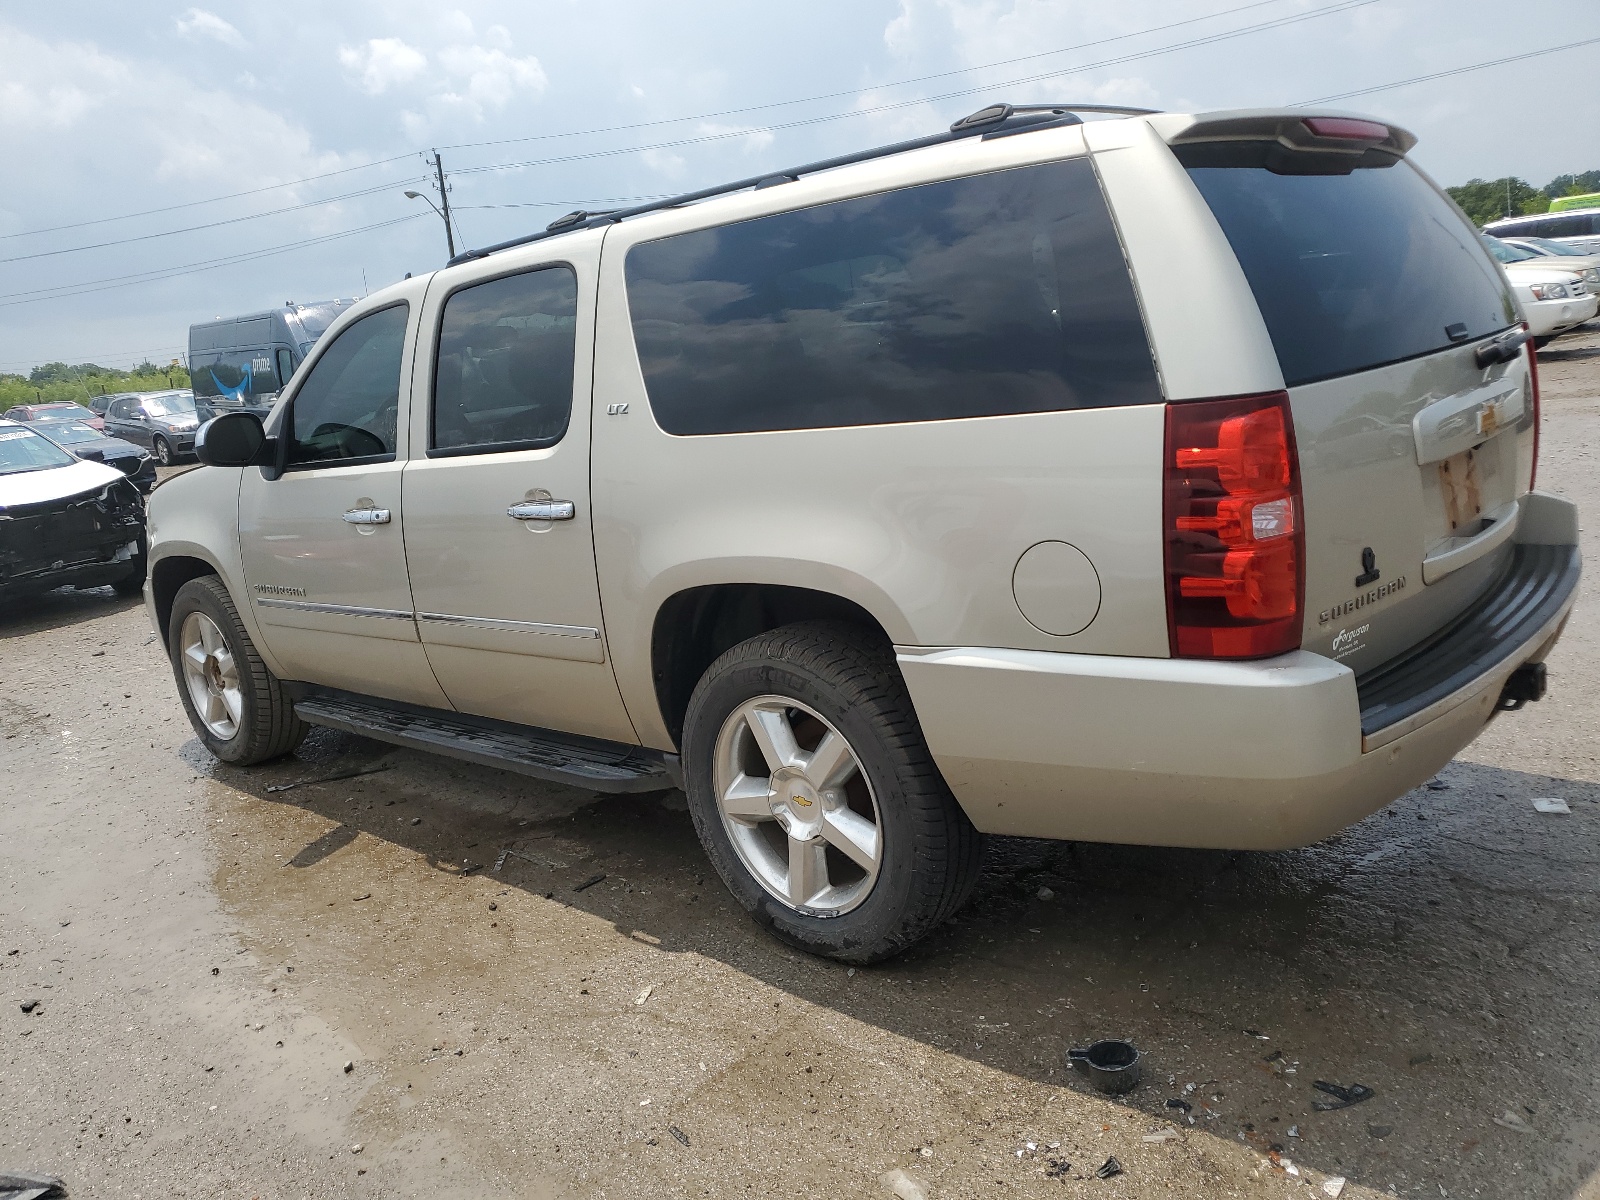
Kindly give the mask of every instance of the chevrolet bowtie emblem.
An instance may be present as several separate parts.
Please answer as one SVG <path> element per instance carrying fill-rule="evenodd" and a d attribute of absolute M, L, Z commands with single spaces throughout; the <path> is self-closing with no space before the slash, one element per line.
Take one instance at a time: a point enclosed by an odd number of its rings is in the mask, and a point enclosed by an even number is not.
<path fill-rule="evenodd" d="M 797 793 L 791 797 L 793 803 L 803 807 L 812 807 L 812 802 Z"/>

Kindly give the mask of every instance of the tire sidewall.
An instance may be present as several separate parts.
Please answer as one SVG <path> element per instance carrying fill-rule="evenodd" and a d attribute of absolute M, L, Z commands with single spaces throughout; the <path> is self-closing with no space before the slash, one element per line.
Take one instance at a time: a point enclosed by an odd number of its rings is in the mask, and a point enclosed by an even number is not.
<path fill-rule="evenodd" d="M 896 934 L 910 896 L 917 858 L 913 799 L 906 794 L 892 754 L 870 709 L 847 703 L 836 686 L 805 666 L 766 659 L 750 659 L 711 669 L 691 698 L 684 729 L 686 792 L 697 833 L 722 880 L 756 921 L 781 939 L 808 951 L 850 958 L 852 947 L 867 951 Z M 715 796 L 714 754 L 724 721 L 741 703 L 764 694 L 795 700 L 820 714 L 849 741 L 877 802 L 883 856 L 877 881 L 867 899 L 844 915 L 824 917 L 801 914 L 769 893 L 744 866 L 725 827 Z"/>
<path fill-rule="evenodd" d="M 157 435 L 154 440 L 154 449 L 159 463 L 164 466 L 170 466 L 175 459 L 169 443 L 165 438 Z"/>
<path fill-rule="evenodd" d="M 236 617 L 206 583 L 207 577 L 184 585 L 175 596 L 168 624 L 169 657 L 182 704 L 197 736 L 212 754 L 223 762 L 234 763 L 249 759 L 254 748 L 251 735 L 257 723 L 256 700 L 258 692 L 253 677 L 253 656 L 246 645 Z M 234 738 L 221 740 L 208 729 L 195 709 L 181 661 L 181 632 L 185 620 L 196 611 L 208 616 L 218 627 L 240 673 L 241 713 Z"/>

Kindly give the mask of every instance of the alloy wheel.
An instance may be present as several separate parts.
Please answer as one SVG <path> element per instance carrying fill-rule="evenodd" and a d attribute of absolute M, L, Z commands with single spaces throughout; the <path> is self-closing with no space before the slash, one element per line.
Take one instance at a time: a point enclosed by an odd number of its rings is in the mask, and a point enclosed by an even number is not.
<path fill-rule="evenodd" d="M 220 740 L 229 741 L 237 735 L 242 714 L 242 695 L 237 664 L 220 629 L 212 619 L 203 612 L 193 612 L 186 617 L 181 628 L 179 649 L 184 677 L 194 709 L 207 729 Z"/>
<path fill-rule="evenodd" d="M 820 714 L 793 699 L 768 694 L 745 701 L 726 718 L 717 738 L 713 770 L 716 801 L 726 831 L 741 862 L 766 891 L 792 909 L 811 916 L 839 916 L 862 904 L 876 883 L 883 859 L 883 828 L 877 801 L 859 758 L 844 736 Z"/>

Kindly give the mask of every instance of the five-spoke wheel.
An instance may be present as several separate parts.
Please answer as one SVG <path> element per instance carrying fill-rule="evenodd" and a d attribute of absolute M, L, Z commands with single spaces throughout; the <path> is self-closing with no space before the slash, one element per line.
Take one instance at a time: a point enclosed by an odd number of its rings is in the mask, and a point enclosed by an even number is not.
<path fill-rule="evenodd" d="M 729 649 L 706 669 L 688 702 L 681 745 L 688 805 L 708 856 L 733 895 L 770 932 L 801 949 L 857 963 L 874 962 L 905 949 L 954 912 L 965 899 L 979 871 L 981 841 L 932 762 L 891 647 L 880 631 L 834 621 L 788 625 L 757 635 Z"/>
<path fill-rule="evenodd" d="M 714 786 L 723 823 L 741 862 L 769 893 L 801 912 L 827 916 L 848 912 L 863 901 L 877 880 L 883 852 L 882 825 L 872 787 L 847 739 L 815 710 L 792 699 L 766 694 L 743 703 L 728 716 L 717 739 Z"/>
<path fill-rule="evenodd" d="M 222 740 L 232 739 L 236 735 L 242 712 L 242 704 L 238 668 L 221 632 L 211 617 L 202 612 L 193 612 L 186 617 L 181 628 L 179 646 L 185 682 L 196 713 L 209 731 Z"/>

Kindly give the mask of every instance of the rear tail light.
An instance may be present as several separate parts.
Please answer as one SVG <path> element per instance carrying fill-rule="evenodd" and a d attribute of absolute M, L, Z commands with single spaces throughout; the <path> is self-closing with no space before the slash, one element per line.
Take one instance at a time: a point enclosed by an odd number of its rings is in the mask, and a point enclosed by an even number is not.
<path fill-rule="evenodd" d="M 1304 535 L 1298 459 L 1287 392 L 1169 404 L 1166 413 L 1164 520 L 1167 605 L 1171 653 L 1176 657 L 1243 659 L 1277 655 L 1297 648 L 1301 642 L 1304 586 Z"/>
<path fill-rule="evenodd" d="M 1528 353 L 1531 384 L 1533 429 L 1532 462 L 1528 487 L 1531 492 L 1535 488 L 1540 444 L 1542 416 L 1536 345 L 1531 339 L 1526 344 Z"/>

